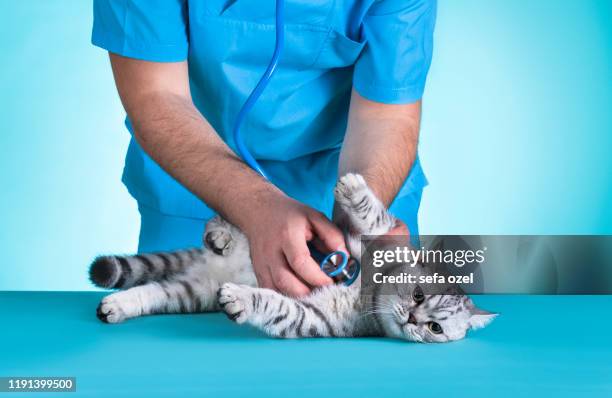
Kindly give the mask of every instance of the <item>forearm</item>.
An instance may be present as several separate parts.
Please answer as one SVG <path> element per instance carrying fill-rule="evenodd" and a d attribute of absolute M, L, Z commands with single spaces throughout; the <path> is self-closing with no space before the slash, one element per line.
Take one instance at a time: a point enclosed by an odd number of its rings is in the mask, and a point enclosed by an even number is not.
<path fill-rule="evenodd" d="M 189 98 L 167 93 L 151 93 L 139 99 L 138 106 L 128 112 L 134 128 L 135 137 L 144 150 L 165 170 L 213 209 L 222 214 L 238 226 L 243 223 L 242 216 L 245 212 L 238 210 L 246 197 L 255 202 L 261 196 L 276 189 L 244 164 L 219 137 L 212 127 L 201 115 Z"/>
<path fill-rule="evenodd" d="M 388 206 L 394 199 L 408 175 L 416 157 L 420 119 L 420 103 L 405 105 L 397 105 L 379 104 L 365 99 L 354 92 L 352 97 L 347 132 L 341 152 L 339 166 L 339 175 L 343 175 L 349 172 L 355 172 L 363 175 L 369 185 L 380 199 Z"/>
<path fill-rule="evenodd" d="M 249 222 L 245 218 L 250 212 L 244 210 L 244 198 L 249 197 L 249 204 L 255 204 L 263 197 L 271 194 L 277 196 L 281 193 L 243 163 L 227 146 L 195 107 L 191 98 L 187 62 L 159 63 L 143 61 L 110 54 L 113 72 L 120 98 L 134 128 L 134 136 L 142 147 L 161 167 L 212 208 L 240 227 Z"/>

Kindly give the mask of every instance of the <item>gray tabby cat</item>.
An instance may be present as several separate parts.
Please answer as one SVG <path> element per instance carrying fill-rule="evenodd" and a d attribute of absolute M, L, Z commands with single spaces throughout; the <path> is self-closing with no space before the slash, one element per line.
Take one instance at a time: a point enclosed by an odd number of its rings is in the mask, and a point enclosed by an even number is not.
<path fill-rule="evenodd" d="M 375 295 L 367 303 L 360 295 L 360 277 L 352 286 L 332 285 L 314 290 L 308 297 L 297 299 L 288 297 L 269 289 L 258 288 L 251 264 L 247 238 L 236 227 L 216 216 L 207 225 L 204 240 L 208 248 L 131 256 L 106 256 L 97 258 L 90 267 L 90 279 L 99 287 L 122 289 L 103 298 L 97 310 L 98 317 L 104 322 L 117 323 L 126 319 L 154 313 L 185 313 L 223 310 L 234 322 L 252 324 L 271 336 L 286 338 L 316 337 L 386 336 L 421 342 L 446 342 L 463 338 L 468 330 L 483 327 L 497 315 L 477 309 L 468 296 L 462 294 L 426 295 L 418 287 L 409 292 Z M 348 223 L 347 242 L 350 251 L 359 261 L 360 253 L 360 234 L 375 235 L 384 234 L 394 227 L 396 220 L 370 190 L 361 175 L 347 174 L 339 180 L 334 192 L 336 200 L 341 207 Z"/>

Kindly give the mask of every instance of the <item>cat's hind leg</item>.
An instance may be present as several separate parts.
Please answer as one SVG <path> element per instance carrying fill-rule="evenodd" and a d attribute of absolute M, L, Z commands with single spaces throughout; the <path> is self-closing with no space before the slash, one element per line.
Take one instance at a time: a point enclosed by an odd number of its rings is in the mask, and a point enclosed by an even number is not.
<path fill-rule="evenodd" d="M 246 237 L 238 228 L 219 216 L 215 216 L 208 221 L 206 227 L 203 240 L 206 247 L 214 253 L 220 256 L 228 257 L 243 256 L 249 253 L 248 241 Z"/>
<path fill-rule="evenodd" d="M 218 310 L 216 293 L 219 288 L 219 283 L 213 280 L 206 280 L 186 275 L 182 275 L 172 280 L 149 283 L 113 293 L 103 298 L 97 309 L 97 317 L 105 323 L 118 323 L 127 319 L 150 314 L 169 313 L 187 313 L 211 311 Z"/>

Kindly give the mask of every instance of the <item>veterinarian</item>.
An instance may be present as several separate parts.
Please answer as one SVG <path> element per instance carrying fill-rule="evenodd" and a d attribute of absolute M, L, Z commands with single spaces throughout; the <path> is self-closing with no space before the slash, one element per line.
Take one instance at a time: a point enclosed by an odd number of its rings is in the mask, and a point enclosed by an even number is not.
<path fill-rule="evenodd" d="M 244 231 L 249 238 L 253 263 L 260 285 L 292 295 L 306 295 L 312 287 L 332 283 L 309 255 L 306 242 L 314 240 L 324 251 L 345 250 L 342 232 L 329 221 L 333 208 L 333 187 L 338 175 L 351 171 L 362 174 L 376 194 L 405 222 L 412 236 L 418 234 L 417 213 L 426 181 L 417 156 L 417 148 L 422 96 L 431 59 L 436 0 L 286 0 L 285 46 L 279 68 L 242 128 L 246 144 L 274 184 L 267 182 L 235 155 L 231 130 L 238 111 L 261 76 L 271 58 L 275 39 L 275 3 L 271 0 L 94 0 L 93 44 L 109 51 L 116 85 L 127 115 L 126 125 L 132 137 L 126 158 L 123 181 L 138 203 L 141 215 L 140 252 L 200 246 L 205 222 L 217 212 Z M 406 226 L 398 226 L 396 233 L 407 233 Z M 357 31 L 351 31 L 355 18 L 359 18 Z"/>

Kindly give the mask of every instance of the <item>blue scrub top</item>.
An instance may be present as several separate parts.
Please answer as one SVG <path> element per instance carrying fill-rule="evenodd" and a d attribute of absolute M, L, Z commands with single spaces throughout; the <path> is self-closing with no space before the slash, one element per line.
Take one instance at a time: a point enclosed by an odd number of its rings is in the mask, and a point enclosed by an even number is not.
<path fill-rule="evenodd" d="M 393 104 L 416 102 L 422 97 L 432 52 L 432 39 L 436 10 L 436 0 L 286 0 L 286 44 L 277 72 L 243 125 L 243 134 L 247 146 L 276 185 L 292 197 L 329 214 L 333 203 L 332 188 L 337 177 L 338 158 L 346 127 L 351 87 L 370 100 Z M 156 62 L 188 61 L 191 91 L 195 105 L 227 144 L 233 149 L 232 127 L 239 110 L 263 73 L 272 55 L 275 39 L 275 1 L 269 0 L 94 0 L 93 44 L 114 53 L 127 57 Z M 207 219 L 214 213 L 206 205 L 161 169 L 132 138 L 127 154 L 123 181 L 139 203 L 168 215 Z M 397 198 L 419 192 L 427 184 L 418 159 Z M 125 124 L 132 131 L 129 120 Z"/>

